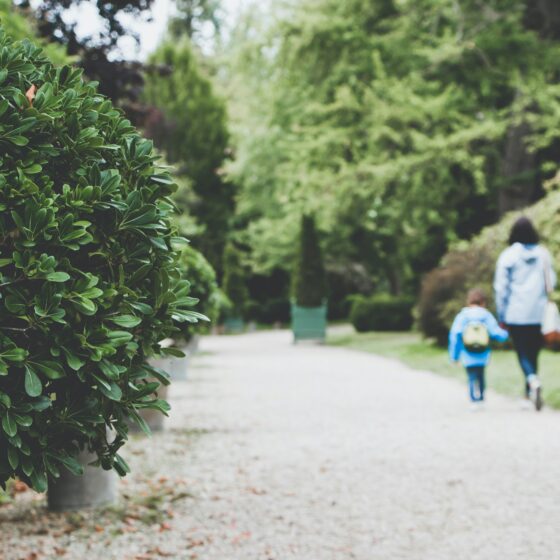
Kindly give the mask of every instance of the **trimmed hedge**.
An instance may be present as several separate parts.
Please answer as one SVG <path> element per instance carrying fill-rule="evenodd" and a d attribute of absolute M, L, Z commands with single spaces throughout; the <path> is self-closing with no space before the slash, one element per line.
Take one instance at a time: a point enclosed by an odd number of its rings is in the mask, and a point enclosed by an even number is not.
<path fill-rule="evenodd" d="M 387 294 L 382 294 L 371 297 L 355 296 L 354 295 L 350 315 L 350 320 L 357 332 L 380 331 L 403 331 L 410 330 L 413 324 L 413 318 L 412 311 L 414 302 L 411 298 L 405 297 L 391 296 Z"/>
<path fill-rule="evenodd" d="M 267 301 L 261 302 L 251 301 L 247 308 L 247 318 L 258 323 L 268 325 L 272 325 L 276 323 L 280 323 L 285 324 L 289 323 L 291 310 L 289 300 L 281 298 L 274 298 Z"/>

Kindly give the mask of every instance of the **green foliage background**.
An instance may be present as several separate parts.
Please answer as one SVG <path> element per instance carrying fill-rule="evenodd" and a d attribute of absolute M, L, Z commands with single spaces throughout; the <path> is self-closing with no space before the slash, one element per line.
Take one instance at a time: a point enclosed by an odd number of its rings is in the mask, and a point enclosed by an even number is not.
<path fill-rule="evenodd" d="M 326 261 L 349 267 L 362 263 L 374 279 L 376 290 L 416 293 L 422 275 L 437 265 L 446 248 L 460 239 L 467 239 L 499 218 L 504 197 L 522 185 L 524 205 L 542 196 L 541 181 L 555 174 L 557 163 L 560 56 L 558 41 L 534 24 L 530 3 L 520 0 L 349 0 L 308 0 L 284 3 L 270 14 L 252 7 L 233 33 L 227 56 L 229 72 L 224 81 L 229 97 L 236 158 L 227 168 L 238 185 L 238 219 L 241 239 L 251 248 L 252 268 L 260 272 L 286 267 L 293 255 L 300 213 L 315 213 L 320 228 L 326 232 L 325 249 Z M 518 137 L 521 151 L 534 151 L 525 170 L 507 171 L 513 159 L 510 143 Z"/>
<path fill-rule="evenodd" d="M 7 34 L 15 40 L 32 39 L 43 47 L 46 54 L 53 63 L 57 64 L 68 63 L 69 59 L 62 47 L 39 39 L 34 23 L 30 17 L 27 17 L 26 13 L 17 9 L 13 4 L 12 0 L 0 0 L 0 24 L 4 29 Z"/>

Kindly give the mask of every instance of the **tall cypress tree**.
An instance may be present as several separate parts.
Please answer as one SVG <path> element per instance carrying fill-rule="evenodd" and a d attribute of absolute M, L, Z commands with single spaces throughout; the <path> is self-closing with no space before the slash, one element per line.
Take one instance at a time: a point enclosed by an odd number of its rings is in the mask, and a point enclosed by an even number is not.
<path fill-rule="evenodd" d="M 203 227 L 203 233 L 190 237 L 194 247 L 202 252 L 222 279 L 223 265 L 222 261 L 234 206 L 234 186 L 223 179 L 220 171 L 225 161 L 229 138 L 224 101 L 215 94 L 212 81 L 205 73 L 196 50 L 185 35 L 181 40 L 168 40 L 161 45 L 150 60 L 154 65 L 168 67 L 171 71 L 168 76 L 155 78 L 146 84 L 145 99 L 159 109 L 145 127 L 147 135 L 153 139 L 156 146 L 164 152 L 169 163 L 175 164 L 180 175 L 190 181 L 197 202 L 190 207 L 181 209 L 194 216 Z"/>
<path fill-rule="evenodd" d="M 239 250 L 230 243 L 228 243 L 224 251 L 223 262 L 224 270 L 223 291 L 232 303 L 232 307 L 230 313 L 230 317 L 235 318 L 243 318 L 248 301 L 249 296 Z"/>
<path fill-rule="evenodd" d="M 311 308 L 322 306 L 327 295 L 326 276 L 321 248 L 319 242 L 314 217 L 304 215 L 302 219 L 299 246 L 293 276 L 293 295 L 298 306 Z"/>

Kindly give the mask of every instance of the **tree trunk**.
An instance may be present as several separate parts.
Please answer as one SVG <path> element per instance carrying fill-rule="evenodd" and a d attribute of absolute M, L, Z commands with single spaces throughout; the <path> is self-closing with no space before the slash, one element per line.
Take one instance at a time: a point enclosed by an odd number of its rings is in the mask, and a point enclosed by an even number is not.
<path fill-rule="evenodd" d="M 402 289 L 402 285 L 400 272 L 394 267 L 390 267 L 387 274 L 387 278 L 389 283 L 389 288 L 391 295 L 396 296 L 401 295 Z"/>
<path fill-rule="evenodd" d="M 528 151 L 525 142 L 526 137 L 531 133 L 528 123 L 523 123 L 510 129 L 507 136 L 505 151 L 502 168 L 503 185 L 499 193 L 498 205 L 500 216 L 510 211 L 523 208 L 534 202 L 539 185 L 537 181 L 537 161 L 536 154 Z"/>
<path fill-rule="evenodd" d="M 525 25 L 530 29 L 537 31 L 541 36 L 549 38 L 560 38 L 560 2 L 557 0 L 526 0 Z"/>

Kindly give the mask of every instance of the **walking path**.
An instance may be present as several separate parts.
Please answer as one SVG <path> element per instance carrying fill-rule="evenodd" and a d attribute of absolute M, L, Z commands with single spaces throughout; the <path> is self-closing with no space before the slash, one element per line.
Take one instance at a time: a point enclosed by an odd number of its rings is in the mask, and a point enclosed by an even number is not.
<path fill-rule="evenodd" d="M 180 481 L 185 490 L 169 507 L 173 517 L 147 531 L 122 531 L 109 537 L 102 526 L 99 536 L 58 538 L 67 558 L 117 559 L 280 560 L 531 560 L 560 558 L 560 436 L 560 415 L 546 410 L 539 414 L 521 411 L 515 401 L 490 393 L 486 412 L 469 413 L 465 387 L 457 382 L 408 368 L 391 360 L 339 348 L 293 345 L 286 331 L 204 339 L 187 383 L 176 383 L 170 396 L 174 412 L 166 432 L 149 440 L 137 439 L 128 450 L 135 474 L 128 485 L 138 484 L 141 471 L 164 486 L 168 480 Z"/>

